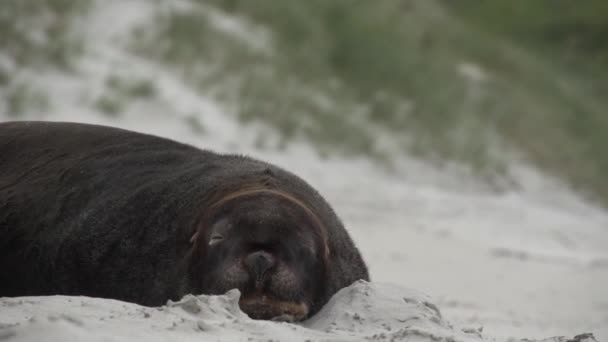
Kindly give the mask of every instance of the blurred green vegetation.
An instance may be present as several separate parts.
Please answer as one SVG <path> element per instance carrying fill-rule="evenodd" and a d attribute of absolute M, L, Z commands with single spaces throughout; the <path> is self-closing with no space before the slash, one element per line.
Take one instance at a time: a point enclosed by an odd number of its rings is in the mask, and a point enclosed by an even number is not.
<path fill-rule="evenodd" d="M 486 1 L 472 0 L 443 0 L 443 3 L 456 13 L 481 28 L 499 34 L 516 42 L 525 44 L 533 50 L 554 52 L 553 58 L 557 58 L 564 62 L 575 62 L 599 64 L 602 68 L 608 68 L 608 10 L 608 2 L 603 0 L 587 0 L 583 2 L 564 0 L 513 1 L 505 0 Z"/>
<path fill-rule="evenodd" d="M 16 119 L 23 115 L 27 110 L 40 111 L 46 110 L 48 107 L 48 99 L 44 91 L 34 86 L 21 82 L 15 82 L 11 87 L 7 88 L 3 95 L 6 102 L 7 112 L 9 118 Z"/>
<path fill-rule="evenodd" d="M 89 0 L 20 0 L 16 1 L 0 1 L 0 45 L 2 52 L 20 65 L 30 64 L 51 65 L 68 68 L 72 59 L 82 48 L 82 42 L 75 38 L 72 34 L 71 20 L 75 14 L 83 12 L 89 6 Z"/>
<path fill-rule="evenodd" d="M 608 21 L 608 1 L 590 0 L 582 2 L 563 0 L 513 1 L 505 0 L 486 1 L 464 0 L 443 0 L 443 4 L 470 25 L 471 29 L 486 31 L 492 39 L 504 40 L 513 45 L 521 47 L 555 72 L 554 81 L 563 83 L 563 87 L 583 96 L 574 96 L 568 101 L 555 101 L 564 104 L 565 111 L 556 113 L 547 119 L 555 121 L 556 131 L 560 131 L 567 139 L 561 145 L 554 145 L 554 139 L 547 138 L 546 145 L 557 148 L 551 153 L 532 149 L 534 159 L 560 175 L 565 175 L 576 186 L 587 190 L 600 198 L 604 204 L 608 203 L 608 183 L 602 177 L 608 170 L 608 155 L 603 151 L 608 141 L 608 102 L 605 96 L 608 92 Z M 544 129 L 538 139 L 543 139 Z M 558 135 L 555 139 L 563 139 Z M 563 144 L 567 149 L 562 149 Z"/>
<path fill-rule="evenodd" d="M 3 60 L 0 64 L 0 100 L 6 104 L 7 115 L 14 119 L 18 118 L 28 111 L 40 112 L 48 109 L 49 103 L 45 90 L 40 87 L 33 82 L 27 82 L 19 78 L 19 71 L 29 66 L 34 69 L 55 68 L 66 70 L 71 69 L 73 60 L 82 52 L 83 42 L 75 36 L 71 24 L 75 15 L 82 13 L 88 6 L 90 0 L 19 0 L 17 1 L 0 1 L 0 56 Z"/>
<path fill-rule="evenodd" d="M 506 176 L 513 155 L 530 161 L 551 174 L 561 177 L 578 189 L 608 204 L 608 183 L 602 179 L 608 172 L 608 155 L 603 150 L 608 144 L 608 76 L 608 2 L 601 0 L 572 1 L 562 0 L 515 1 L 447 0 L 192 0 L 193 8 L 162 6 L 157 18 L 133 33 L 133 51 L 164 63 L 204 94 L 214 96 L 246 122 L 261 121 L 276 127 L 283 137 L 281 144 L 300 137 L 312 141 L 322 155 L 337 153 L 370 155 L 389 165 L 394 154 L 407 151 L 436 162 L 457 161 L 469 164 L 474 171 L 491 181 Z M 51 66 L 67 70 L 84 45 L 75 35 L 70 21 L 89 7 L 90 0 L 21 0 L 0 2 L 0 43 L 2 54 L 15 63 L 14 68 Z M 107 115 L 119 116 L 130 99 L 155 97 L 153 82 L 110 77 L 94 105 Z M 11 113 L 18 116 L 31 103 L 43 107 L 45 94 L 15 78 L 15 71 L 0 63 L 0 88 Z M 205 127 L 192 120 L 193 130 L 203 132 Z M 260 145 L 266 145 L 265 137 L 260 137 Z"/>
<path fill-rule="evenodd" d="M 140 79 L 126 78 L 115 75 L 111 75 L 105 79 L 104 91 L 97 99 L 94 103 L 95 107 L 102 113 L 111 117 L 118 117 L 126 108 L 132 102 L 139 99 L 147 100 L 156 96 L 157 90 L 152 80 L 148 79 Z"/>
<path fill-rule="evenodd" d="M 517 2 L 521 8 L 507 1 L 390 0 L 378 1 L 354 0 L 281 0 L 198 0 L 203 10 L 170 13 L 159 20 L 162 27 L 150 42 L 160 58 L 181 70 L 195 83 L 215 90 L 230 103 L 239 103 L 237 110 L 243 119 L 259 119 L 275 125 L 287 136 L 303 135 L 328 148 L 386 156 L 379 140 L 388 134 L 405 149 L 435 161 L 455 160 L 467 163 L 480 175 L 492 179 L 505 172 L 512 145 L 527 159 L 551 173 L 567 180 L 579 190 L 608 202 L 608 184 L 602 177 L 608 170 L 608 155 L 602 152 L 608 144 L 608 101 L 598 89 L 604 89 L 606 70 L 603 66 L 603 51 L 594 44 L 601 40 L 603 26 L 600 1 L 580 3 L 561 1 Z M 270 54 L 251 48 L 248 39 L 218 29 L 208 12 L 210 7 L 269 29 L 274 49 Z M 586 15 L 596 14 L 596 26 L 588 25 L 588 31 L 576 29 Z M 573 37 L 563 30 L 568 24 L 578 37 L 572 44 L 561 41 L 564 36 Z M 203 71 L 209 64 L 225 66 L 215 76 Z M 570 19 L 553 6 L 578 7 L 569 13 Z M 551 52 L 565 50 L 570 59 L 552 58 Z M 573 69 L 572 60 L 588 64 Z"/>
<path fill-rule="evenodd" d="M 155 56 L 170 65 L 189 82 L 207 94 L 213 94 L 228 107 L 234 108 L 241 120 L 245 122 L 260 120 L 274 125 L 283 136 L 279 148 L 290 139 L 302 137 L 312 140 L 325 155 L 331 149 L 346 153 L 374 153 L 371 146 L 374 138 L 364 123 L 349 119 L 344 113 L 356 111 L 356 102 L 338 85 L 332 83 L 331 77 L 307 74 L 306 70 L 295 68 L 290 56 L 277 54 L 260 42 L 252 42 L 239 36 L 246 33 L 218 28 L 217 21 L 223 19 L 213 15 L 213 8 L 197 8 L 186 12 L 180 11 L 160 14 L 152 27 L 135 31 L 134 50 L 146 56 Z M 334 97 L 340 97 L 341 101 L 334 101 Z"/>

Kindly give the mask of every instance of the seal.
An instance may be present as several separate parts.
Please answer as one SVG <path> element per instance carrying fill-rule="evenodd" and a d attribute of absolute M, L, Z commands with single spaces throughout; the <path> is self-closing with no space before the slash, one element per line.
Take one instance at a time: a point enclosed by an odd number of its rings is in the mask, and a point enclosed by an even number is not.
<path fill-rule="evenodd" d="M 296 321 L 306 319 L 315 313 L 340 289 L 360 279 L 369 280 L 367 268 L 358 250 L 335 212 L 317 191 L 299 177 L 277 166 L 245 156 L 221 154 L 158 137 L 110 127 L 72 123 L 30 122 L 0 123 L 0 296 L 77 295 L 117 299 L 155 307 L 188 294 L 222 294 L 235 287 L 241 291 L 240 308 L 252 318 Z"/>

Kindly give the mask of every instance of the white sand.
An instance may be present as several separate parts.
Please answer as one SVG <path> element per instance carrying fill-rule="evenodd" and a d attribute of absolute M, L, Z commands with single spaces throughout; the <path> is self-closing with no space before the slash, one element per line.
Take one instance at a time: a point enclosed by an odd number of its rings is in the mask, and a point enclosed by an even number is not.
<path fill-rule="evenodd" d="M 0 332 L 0 340 L 3 336 L 15 341 L 150 341 L 242 341 L 247 339 L 292 341 L 321 340 L 337 341 L 386 340 L 407 338 L 416 341 L 451 339 L 455 341 L 480 341 L 479 331 L 462 332 L 451 328 L 424 295 L 392 285 L 360 282 L 340 291 L 324 308 L 318 315 L 303 324 L 292 324 L 250 320 L 238 307 L 239 290 L 233 290 L 222 296 L 186 296 L 181 301 L 158 308 L 150 308 L 122 302 L 84 297 L 27 297 L 15 299 L 0 299 L 0 319 L 5 326 Z"/>

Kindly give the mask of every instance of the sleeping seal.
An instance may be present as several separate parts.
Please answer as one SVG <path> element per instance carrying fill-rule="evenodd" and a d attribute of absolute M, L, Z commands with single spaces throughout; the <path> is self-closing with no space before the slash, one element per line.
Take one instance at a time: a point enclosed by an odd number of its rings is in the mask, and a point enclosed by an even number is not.
<path fill-rule="evenodd" d="M 222 294 L 235 287 L 241 291 L 240 308 L 254 319 L 302 320 L 317 312 L 335 292 L 359 279 L 369 280 L 365 263 L 341 222 L 328 203 L 307 183 L 293 174 L 276 166 L 244 156 L 219 154 L 162 138 L 110 127 L 71 123 L 31 122 L 10 122 L 0 124 L 0 296 L 79 295 L 117 299 L 150 306 L 163 305 L 168 299 L 177 300 L 186 294 Z"/>

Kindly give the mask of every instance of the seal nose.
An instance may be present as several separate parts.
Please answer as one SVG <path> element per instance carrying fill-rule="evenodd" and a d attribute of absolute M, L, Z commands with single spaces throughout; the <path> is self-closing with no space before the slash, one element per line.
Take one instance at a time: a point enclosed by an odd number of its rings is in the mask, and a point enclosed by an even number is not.
<path fill-rule="evenodd" d="M 245 258 L 245 264 L 252 275 L 257 281 L 261 281 L 268 270 L 275 266 L 275 258 L 270 254 L 264 251 L 258 251 L 250 254 Z"/>

